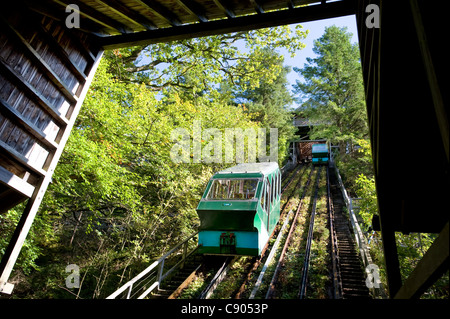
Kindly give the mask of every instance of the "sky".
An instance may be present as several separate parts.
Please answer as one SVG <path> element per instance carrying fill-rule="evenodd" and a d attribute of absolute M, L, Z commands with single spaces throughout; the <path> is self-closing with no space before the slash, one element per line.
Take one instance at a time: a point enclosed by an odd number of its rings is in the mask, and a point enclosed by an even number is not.
<path fill-rule="evenodd" d="M 306 46 L 303 50 L 299 51 L 294 58 L 290 57 L 286 50 L 278 50 L 285 58 L 284 64 L 293 67 L 303 68 L 307 57 L 313 58 L 316 56 L 313 52 L 314 41 L 323 35 L 326 27 L 334 25 L 341 27 L 347 26 L 348 30 L 347 31 L 353 34 L 352 43 L 358 43 L 358 36 L 357 32 L 356 19 L 355 15 L 346 16 L 337 18 L 327 19 L 304 23 L 300 23 L 303 27 L 304 30 L 309 30 L 309 33 L 304 42 Z M 296 84 L 296 80 L 302 81 L 302 77 L 297 73 L 292 70 L 287 76 L 289 82 L 291 86 L 290 90 L 292 90 L 292 84 Z"/>

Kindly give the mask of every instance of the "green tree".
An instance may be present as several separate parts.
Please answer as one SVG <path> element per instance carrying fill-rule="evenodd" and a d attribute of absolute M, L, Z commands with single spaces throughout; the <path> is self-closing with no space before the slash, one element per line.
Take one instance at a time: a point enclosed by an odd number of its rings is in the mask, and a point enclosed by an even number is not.
<path fill-rule="evenodd" d="M 304 77 L 305 82 L 297 82 L 294 86 L 295 93 L 298 94 L 298 99 L 301 104 L 299 110 L 303 111 L 310 120 L 318 125 L 312 128 L 311 138 L 328 138 L 331 142 L 339 145 L 341 154 L 345 153 L 347 148 L 352 146 L 357 139 L 367 138 L 368 134 L 363 85 L 361 69 L 359 58 L 359 52 L 357 44 L 351 44 L 351 33 L 346 31 L 346 27 L 342 28 L 332 26 L 325 29 L 324 35 L 314 42 L 313 52 L 318 56 L 314 58 L 307 58 L 307 63 L 302 69 L 296 68 L 293 69 Z"/>
<path fill-rule="evenodd" d="M 257 127 L 242 108 L 212 100 L 207 96 L 190 99 L 184 99 L 175 93 L 157 100 L 154 92 L 144 84 L 120 81 L 108 72 L 115 61 L 107 56 L 102 60 L 73 130 L 47 192 L 34 229 L 47 236 L 29 235 L 20 266 L 30 275 L 29 279 L 42 286 L 33 297 L 66 298 L 72 296 L 57 286 L 58 279 L 64 278 L 64 267 L 71 263 L 77 264 L 82 271 L 82 286 L 77 294 L 82 298 L 102 297 L 116 289 L 119 283 L 127 280 L 147 263 L 196 229 L 198 220 L 195 210 L 206 183 L 215 170 L 222 168 L 226 164 L 177 164 L 171 161 L 170 153 L 172 148 L 171 133 L 174 128 L 182 127 L 192 131 L 193 120 L 200 120 L 204 129 L 213 127 L 223 131 L 229 127 Z M 12 220 L 17 216 L 12 210 L 6 217 Z M 26 297 L 28 292 L 23 292 L 22 297 Z"/>
<path fill-rule="evenodd" d="M 128 269 L 149 261 L 182 238 L 192 233 L 198 223 L 195 208 L 199 200 L 205 184 L 216 168 L 200 164 L 176 164 L 171 161 L 170 152 L 173 145 L 169 135 L 174 128 L 183 127 L 192 130 L 193 119 L 200 120 L 204 128 L 213 127 L 221 129 L 234 126 L 243 127 L 255 126 L 242 110 L 231 105 L 221 105 L 205 97 L 200 97 L 194 101 L 183 100 L 176 94 L 157 100 L 154 93 L 147 85 L 116 80 L 109 71 L 114 60 L 106 57 L 101 64 L 54 176 L 54 180 L 46 195 L 45 210 L 57 212 L 61 217 L 58 222 L 62 244 L 72 249 L 64 258 L 91 272 L 87 279 L 100 278 L 97 282 L 86 281 L 87 288 L 83 296 L 102 296 L 108 284 L 112 269 L 120 269 L 122 274 L 130 273 Z"/>
<path fill-rule="evenodd" d="M 287 87 L 288 86 L 287 75 L 290 71 L 290 67 L 283 66 L 284 58 L 276 52 L 270 49 L 267 49 L 263 51 L 264 57 L 264 61 L 261 65 L 261 69 L 269 69 L 273 65 L 277 65 L 282 71 L 273 79 L 261 78 L 259 86 L 252 89 L 247 85 L 245 90 L 238 89 L 235 94 L 237 102 L 244 104 L 247 112 L 253 120 L 259 122 L 261 127 L 268 128 L 278 128 L 279 164 L 283 164 L 287 155 L 287 148 L 290 141 L 294 136 L 295 132 L 295 128 L 292 124 L 292 117 L 290 109 L 293 102 L 293 98 Z"/>
<path fill-rule="evenodd" d="M 270 65 L 267 69 L 260 68 L 263 47 L 281 45 L 289 48 L 292 53 L 301 47 L 300 40 L 304 34 L 300 29 L 291 42 L 285 28 L 279 28 L 175 42 L 168 44 L 108 51 L 102 60 L 48 189 L 34 227 L 35 233 L 30 233 L 18 265 L 30 275 L 23 281 L 33 284 L 34 291 L 16 288 L 19 297 L 41 297 L 66 298 L 74 296 L 60 287 L 65 277 L 64 269 L 67 264 L 76 263 L 81 269 L 81 288 L 73 293 L 82 298 L 104 297 L 145 267 L 150 262 L 196 229 L 199 223 L 195 210 L 207 182 L 213 172 L 232 164 L 174 163 L 170 156 L 172 147 L 171 132 L 177 128 L 185 128 L 192 133 L 193 120 L 200 121 L 203 129 L 216 128 L 223 133 L 226 128 L 256 128 L 260 123 L 252 119 L 243 108 L 229 102 L 229 96 L 218 91 L 219 84 L 226 83 L 232 86 L 239 82 L 241 88 L 258 87 L 261 78 L 275 78 L 281 69 L 279 64 Z M 7 238 L 17 214 L 14 210 L 2 216 L 2 234 Z M 244 41 L 249 52 L 239 52 L 236 41 Z M 2 238 L 0 250 L 7 244 Z"/>
<path fill-rule="evenodd" d="M 115 62 L 111 64 L 112 72 L 120 81 L 144 83 L 150 90 L 161 91 L 167 88 L 179 90 L 187 90 L 194 93 L 205 91 L 209 92 L 213 91 L 220 85 L 226 83 L 232 86 L 237 86 L 244 90 L 257 87 L 261 78 L 271 81 L 275 80 L 282 68 L 277 64 L 265 64 L 265 68 L 260 67 L 265 61 L 264 51 L 268 48 L 273 50 L 283 48 L 293 55 L 305 45 L 301 42 L 306 36 L 308 31 L 303 31 L 301 26 L 297 25 L 294 31 L 287 26 L 212 36 L 130 48 L 107 52 Z M 247 50 L 240 50 L 238 46 L 239 42 Z"/>

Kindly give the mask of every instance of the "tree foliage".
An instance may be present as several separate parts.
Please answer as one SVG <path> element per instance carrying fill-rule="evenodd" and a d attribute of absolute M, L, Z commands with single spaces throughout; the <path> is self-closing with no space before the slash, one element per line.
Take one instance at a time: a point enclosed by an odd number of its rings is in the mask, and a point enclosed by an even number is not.
<path fill-rule="evenodd" d="M 234 93 L 236 101 L 245 105 L 246 111 L 251 117 L 255 121 L 259 122 L 261 127 L 268 128 L 278 128 L 279 162 L 283 164 L 286 159 L 289 142 L 294 138 L 295 128 L 292 124 L 291 107 L 294 100 L 288 89 L 287 75 L 290 71 L 290 67 L 283 65 L 284 60 L 282 56 L 270 49 L 266 49 L 263 53 L 265 57 L 261 68 L 268 70 L 270 67 L 275 65 L 279 67 L 281 71 L 275 80 L 264 78 L 261 79 L 258 87 L 251 89 L 249 85 L 244 86 L 247 89 L 241 89 Z"/>
<path fill-rule="evenodd" d="M 359 52 L 357 44 L 351 44 L 351 33 L 346 31 L 346 27 L 342 28 L 331 26 L 326 28 L 323 36 L 314 42 L 313 52 L 318 56 L 314 58 L 307 58 L 307 63 L 302 69 L 296 68 L 293 69 L 304 77 L 305 82 L 298 82 L 294 86 L 295 92 L 299 95 L 298 99 L 301 104 L 299 110 L 303 111 L 310 121 L 318 124 L 312 128 L 311 138 L 325 138 L 340 146 L 341 154 L 344 154 L 348 146 L 353 144 L 358 139 L 363 139 L 368 137 L 367 123 L 361 67 L 359 59 Z"/>
<path fill-rule="evenodd" d="M 286 26 L 198 38 L 158 44 L 147 46 L 141 46 L 120 50 L 115 50 L 108 53 L 114 60 L 111 71 L 120 81 L 143 83 L 151 90 L 161 91 L 167 88 L 178 90 L 188 90 L 194 94 L 204 91 L 211 92 L 220 85 L 226 84 L 246 90 L 248 88 L 252 89 L 259 86 L 261 78 L 270 83 L 275 80 L 282 69 L 279 64 L 267 64 L 265 60 L 265 51 L 285 48 L 293 55 L 305 46 L 301 41 L 308 35 L 299 24 L 294 30 Z M 245 46 L 246 50 L 241 50 L 238 45 Z"/>
<path fill-rule="evenodd" d="M 170 133 L 177 128 L 184 128 L 191 132 L 190 138 L 192 146 L 194 120 L 201 123 L 202 129 L 215 128 L 223 132 L 227 128 L 258 128 L 269 124 L 261 121 L 245 107 L 231 101 L 236 94 L 259 87 L 263 83 L 270 83 L 285 75 L 278 55 L 271 61 L 265 60 L 265 52 L 281 46 L 293 53 L 302 47 L 301 41 L 306 34 L 299 28 L 292 34 L 287 27 L 244 32 L 106 52 L 101 62 L 46 194 L 42 205 L 15 269 L 16 279 L 21 283 L 15 287 L 15 296 L 41 298 L 90 298 L 105 297 L 182 239 L 193 233 L 199 224 L 195 210 L 206 183 L 214 172 L 233 163 L 174 163 L 169 155 L 174 144 Z M 0 249 L 4 249 L 19 215 L 19 209 L 14 209 L 1 217 L 2 237 Z M 77 264 L 80 268 L 81 288 L 71 291 L 64 288 L 66 264 Z M 226 85 L 233 87 L 232 94 L 219 89 Z M 237 45 L 240 40 L 246 47 L 246 51 L 239 50 Z M 208 142 L 201 140 L 202 147 Z M 24 272 L 28 277 L 19 277 Z"/>

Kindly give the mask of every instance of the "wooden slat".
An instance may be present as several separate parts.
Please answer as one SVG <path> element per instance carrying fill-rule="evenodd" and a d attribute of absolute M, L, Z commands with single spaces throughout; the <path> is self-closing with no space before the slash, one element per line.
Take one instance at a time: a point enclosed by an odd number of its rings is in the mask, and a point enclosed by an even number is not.
<path fill-rule="evenodd" d="M 51 107 L 49 101 L 44 97 L 19 74 L 18 74 L 8 65 L 4 59 L 0 57 L 0 70 L 2 70 L 8 75 L 8 79 L 13 81 L 27 93 L 27 97 L 31 98 L 33 100 L 43 108 L 47 113 L 51 115 L 55 122 L 62 126 L 67 126 L 68 120 L 61 114 L 57 111 Z"/>
<path fill-rule="evenodd" d="M 447 222 L 444 228 L 423 257 L 406 280 L 403 285 L 395 296 L 395 299 L 406 299 L 419 298 L 443 273 L 448 272 L 449 266 L 449 223 Z"/>
<path fill-rule="evenodd" d="M 202 22 L 208 22 L 208 20 L 205 14 L 205 10 L 199 4 L 194 1 L 190 0 L 176 0 L 179 5 L 186 11 L 192 15 L 196 16 L 199 21 Z"/>
<path fill-rule="evenodd" d="M 153 23 L 153 22 L 146 17 L 137 13 L 129 8 L 125 5 L 116 0 L 95 0 L 96 2 L 108 7 L 123 18 L 135 24 L 148 30 L 152 30 L 158 27 Z"/>
<path fill-rule="evenodd" d="M 82 86 L 86 80 L 86 76 L 83 70 L 80 70 L 76 64 L 72 61 L 67 53 L 59 44 L 54 37 L 52 37 L 39 22 L 38 27 L 39 34 L 42 34 L 45 38 L 45 42 L 51 47 L 52 51 L 61 61 L 72 73 L 77 79 Z M 91 55 L 85 54 L 90 58 L 92 59 Z"/>
<path fill-rule="evenodd" d="M 145 45 L 163 42 L 167 42 L 184 39 L 250 30 L 311 21 L 336 17 L 354 14 L 356 9 L 354 1 L 339 1 L 321 5 L 317 5 L 286 10 L 270 12 L 262 14 L 245 16 L 229 19 L 210 21 L 206 23 L 185 25 L 174 28 L 167 28 L 130 34 L 97 38 L 103 49 L 112 49 L 137 45 Z"/>
<path fill-rule="evenodd" d="M 49 79 L 63 94 L 67 98 L 70 103 L 77 103 L 77 98 L 59 77 L 44 60 L 39 54 L 22 36 L 19 32 L 0 16 L 0 25 L 4 24 L 6 31 L 7 29 L 12 36 L 22 47 L 25 52 L 29 57 L 35 64 Z"/>
<path fill-rule="evenodd" d="M 152 11 L 152 12 L 172 26 L 179 26 L 182 24 L 178 17 L 174 14 L 168 9 L 156 1 L 150 0 L 135 0 L 137 1 L 144 5 Z"/>
<path fill-rule="evenodd" d="M 6 116 L 9 120 L 23 128 L 26 131 L 32 135 L 45 145 L 50 151 L 54 151 L 58 147 L 57 143 L 48 139 L 45 133 L 44 133 L 38 128 L 15 109 L 8 103 L 0 97 L 0 112 Z"/>
<path fill-rule="evenodd" d="M 235 12 L 234 12 L 230 6 L 230 4 L 225 0 L 213 0 L 216 6 L 227 15 L 228 18 L 235 18 L 236 16 Z"/>
<path fill-rule="evenodd" d="M 34 191 L 35 187 L 34 187 L 15 175 L 7 170 L 1 166 L 0 167 L 0 182 L 9 187 L 13 188 L 13 189 L 29 198 L 31 197 Z"/>
<path fill-rule="evenodd" d="M 78 12 L 80 15 L 85 17 L 111 30 L 121 33 L 126 33 L 133 32 L 129 27 L 119 22 L 100 12 L 95 10 L 91 7 L 79 1 L 75 4 L 80 8 Z M 64 0 L 65 1 L 59 0 L 52 0 L 65 8 L 72 2 Z"/>
<path fill-rule="evenodd" d="M 46 172 L 46 171 L 38 167 L 28 159 L 24 156 L 8 145 L 4 142 L 0 140 L 0 149 L 4 154 L 8 154 L 10 158 L 12 158 L 31 171 L 41 176 L 41 177 L 45 176 Z"/>

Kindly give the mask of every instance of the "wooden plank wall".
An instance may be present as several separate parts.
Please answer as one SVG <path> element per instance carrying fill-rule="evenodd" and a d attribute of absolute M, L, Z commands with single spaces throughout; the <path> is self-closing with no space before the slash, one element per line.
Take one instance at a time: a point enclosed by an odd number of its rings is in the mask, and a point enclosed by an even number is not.
<path fill-rule="evenodd" d="M 321 141 L 315 140 L 316 141 L 312 141 L 308 140 L 310 141 L 303 141 L 297 142 L 298 158 L 297 157 L 298 162 L 311 161 L 312 159 L 312 145 L 315 144 L 325 144 L 326 142 L 325 140 Z"/>
<path fill-rule="evenodd" d="M 381 0 L 363 0 L 358 2 L 357 18 L 357 22 L 359 41 L 359 45 L 365 92 L 370 137 L 371 141 L 372 151 L 374 155 L 379 153 L 379 146 L 378 142 L 379 138 L 378 132 L 379 126 L 379 98 L 380 64 L 380 38 L 381 36 L 379 28 L 366 28 L 366 21 L 367 17 L 366 10 L 367 6 L 374 5 L 381 7 Z M 378 171 L 378 158 L 374 156 L 374 170 Z"/>
<path fill-rule="evenodd" d="M 0 214 L 22 202 L 29 199 L 24 212 L 9 246 L 2 258 L 0 266 L 0 292 L 12 289 L 7 280 L 51 178 L 54 169 L 61 154 L 103 52 L 89 41 L 89 36 L 74 29 L 67 29 L 63 23 L 22 10 L 16 12 L 0 13 Z"/>

